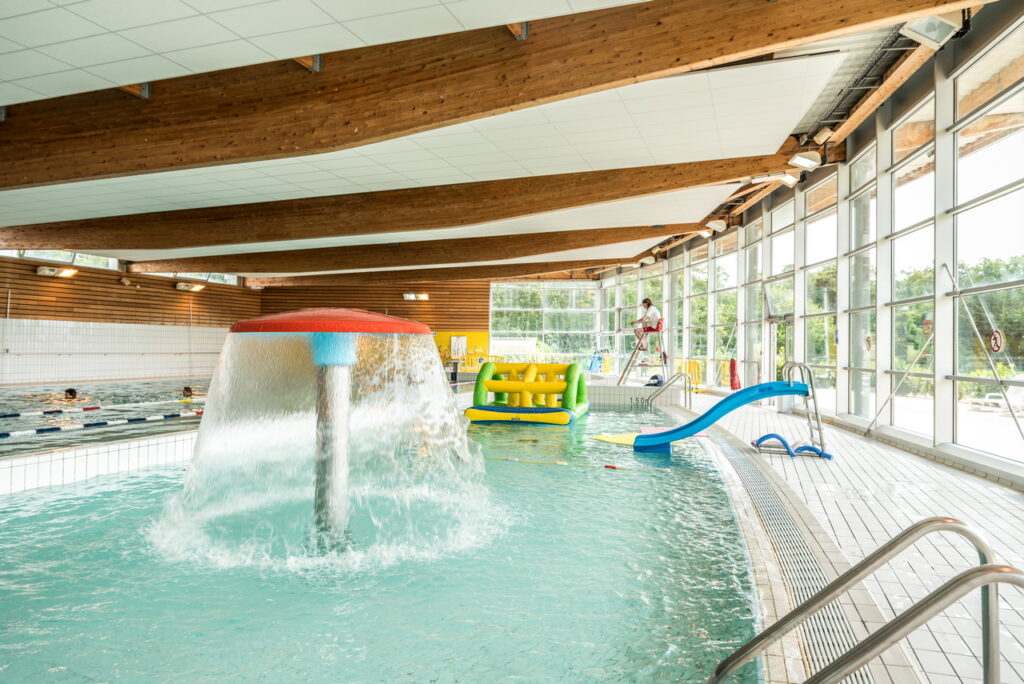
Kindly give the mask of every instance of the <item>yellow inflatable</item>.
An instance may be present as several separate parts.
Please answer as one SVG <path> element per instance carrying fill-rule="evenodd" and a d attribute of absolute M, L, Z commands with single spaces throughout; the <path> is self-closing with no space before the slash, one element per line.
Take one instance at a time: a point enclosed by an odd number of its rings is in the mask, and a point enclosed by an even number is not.
<path fill-rule="evenodd" d="M 585 414 L 588 410 L 587 393 L 581 364 L 488 363 L 482 366 L 477 378 L 474 394 L 474 405 L 466 410 L 465 415 L 474 423 L 534 423 L 568 425 L 577 417 Z M 494 398 L 489 401 L 489 396 L 493 392 Z"/>

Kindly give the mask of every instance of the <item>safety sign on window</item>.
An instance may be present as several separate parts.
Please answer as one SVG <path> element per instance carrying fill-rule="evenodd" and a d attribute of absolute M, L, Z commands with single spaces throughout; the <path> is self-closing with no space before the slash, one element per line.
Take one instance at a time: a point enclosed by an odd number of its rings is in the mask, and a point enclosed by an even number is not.
<path fill-rule="evenodd" d="M 1004 345 L 1004 336 L 1001 330 L 995 328 L 990 335 L 989 342 L 991 351 L 995 353 L 1000 352 Z"/>

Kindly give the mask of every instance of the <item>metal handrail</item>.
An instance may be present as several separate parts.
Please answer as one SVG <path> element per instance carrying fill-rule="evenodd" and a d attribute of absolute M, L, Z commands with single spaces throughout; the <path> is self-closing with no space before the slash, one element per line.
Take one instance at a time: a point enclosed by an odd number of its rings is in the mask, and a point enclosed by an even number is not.
<path fill-rule="evenodd" d="M 946 517 L 935 517 L 920 521 L 906 528 L 865 558 L 734 652 L 719 664 L 709 682 L 716 684 L 753 659 L 773 643 L 808 619 L 812 615 L 927 534 L 943 531 L 955 532 L 970 541 L 978 553 L 980 566 L 994 563 L 994 554 L 987 543 L 961 521 Z M 994 660 L 998 670 L 998 647 L 997 591 L 985 588 L 982 595 L 984 660 L 986 664 Z"/>
<path fill-rule="evenodd" d="M 646 398 L 646 402 L 649 406 L 653 406 L 654 401 L 670 388 L 670 386 L 680 379 L 682 372 L 678 372 L 673 375 L 662 385 L 658 388 Z"/>
<path fill-rule="evenodd" d="M 689 409 L 692 404 L 692 381 L 689 375 L 683 372 L 678 371 L 665 383 L 645 399 L 649 407 L 653 406 L 655 401 L 677 381 L 680 379 L 684 379 L 684 406 Z"/>
<path fill-rule="evenodd" d="M 824 433 L 816 391 L 816 386 L 813 371 L 807 364 L 798 362 L 789 362 L 783 365 L 783 379 L 793 384 L 795 371 L 799 371 L 801 381 L 808 385 L 810 400 L 814 405 L 814 416 L 808 415 L 808 421 L 814 420 L 817 430 L 818 444 L 813 444 L 814 440 L 813 428 L 811 432 L 811 444 L 824 451 L 826 449 Z M 809 403 L 806 407 L 810 412 Z"/>
<path fill-rule="evenodd" d="M 1008 566 L 988 564 L 967 570 L 951 579 L 807 680 L 804 684 L 822 684 L 840 681 L 883 652 L 918 627 L 975 589 L 979 587 L 990 596 L 995 596 L 997 590 L 993 585 L 1000 583 L 1012 584 L 1024 589 L 1024 572 Z M 996 645 L 994 652 L 990 653 L 988 648 L 989 642 L 985 642 L 983 664 L 983 680 L 985 684 L 1000 684 L 998 641 Z M 990 611 L 983 619 L 983 625 L 991 624 L 995 631 L 994 636 L 998 634 L 998 602 L 993 601 Z"/>

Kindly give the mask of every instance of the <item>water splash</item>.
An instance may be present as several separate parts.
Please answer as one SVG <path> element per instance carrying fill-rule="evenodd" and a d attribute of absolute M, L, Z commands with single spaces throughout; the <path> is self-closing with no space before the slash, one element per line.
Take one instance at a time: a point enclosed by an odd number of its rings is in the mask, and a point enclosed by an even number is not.
<path fill-rule="evenodd" d="M 430 337 L 421 335 L 360 335 L 357 339 L 358 361 L 352 369 L 350 436 L 350 499 L 349 544 L 343 552 L 315 553 L 313 521 L 314 458 L 316 427 L 316 368 L 311 362 L 307 336 L 294 334 L 233 334 L 229 336 L 211 386 L 191 468 L 183 490 L 171 498 L 149 535 L 156 549 L 169 558 L 226 567 L 250 565 L 287 570 L 360 570 L 408 560 L 427 560 L 485 544 L 503 529 L 506 516 L 493 505 L 483 478 L 483 458 L 476 444 L 467 437 L 466 422 L 457 409 Z"/>

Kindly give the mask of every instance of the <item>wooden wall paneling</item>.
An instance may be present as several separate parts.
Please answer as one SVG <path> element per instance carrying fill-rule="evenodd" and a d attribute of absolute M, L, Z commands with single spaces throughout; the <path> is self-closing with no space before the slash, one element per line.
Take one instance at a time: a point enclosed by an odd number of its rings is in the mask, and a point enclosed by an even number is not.
<path fill-rule="evenodd" d="M 71 278 L 37 276 L 36 271 L 39 265 L 62 266 L 58 264 L 0 257 L 0 308 L 9 318 L 17 318 L 167 325 L 227 326 L 238 320 L 260 315 L 259 292 L 240 287 L 207 283 L 205 289 L 196 293 L 175 290 L 176 279 L 78 267 L 79 272 Z M 119 281 L 123 277 L 129 277 L 132 285 L 126 286 Z"/>
<path fill-rule="evenodd" d="M 424 282 L 412 284 L 376 284 L 371 286 L 281 287 L 268 288 L 261 291 L 261 313 L 267 314 L 312 307 L 348 307 L 368 310 L 406 318 L 426 324 L 435 330 L 489 331 L 490 281 L 459 281 L 455 282 Z M 402 297 L 406 293 L 425 293 L 430 295 L 429 301 L 407 301 Z"/>

